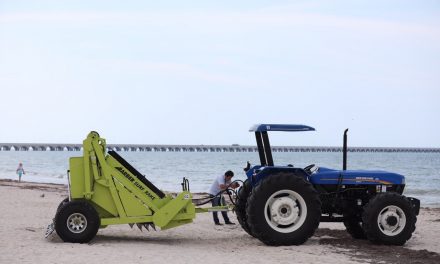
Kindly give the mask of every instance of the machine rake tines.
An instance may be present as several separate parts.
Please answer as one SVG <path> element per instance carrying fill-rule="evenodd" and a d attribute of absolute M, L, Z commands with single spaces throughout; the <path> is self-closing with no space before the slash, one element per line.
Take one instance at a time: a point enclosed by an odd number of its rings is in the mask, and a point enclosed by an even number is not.
<path fill-rule="evenodd" d="M 136 225 L 139 229 L 139 230 L 143 232 L 142 227 L 143 227 L 148 231 L 150 231 L 150 227 L 155 231 L 157 231 L 155 226 L 154 223 L 148 222 L 144 222 L 146 223 L 136 223 Z M 130 223 L 129 225 L 132 229 L 135 224 L 134 223 Z"/>

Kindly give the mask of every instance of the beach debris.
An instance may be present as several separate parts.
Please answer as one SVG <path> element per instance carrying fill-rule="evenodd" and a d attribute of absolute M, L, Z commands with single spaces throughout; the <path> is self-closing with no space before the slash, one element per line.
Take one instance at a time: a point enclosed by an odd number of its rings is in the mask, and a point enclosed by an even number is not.
<path fill-rule="evenodd" d="M 54 224 L 52 221 L 52 223 L 48 225 L 46 229 L 45 238 L 47 238 L 53 233 L 55 229 L 54 228 Z"/>
<path fill-rule="evenodd" d="M 32 232 L 36 232 L 37 231 L 33 228 L 25 228 L 25 230 Z"/>

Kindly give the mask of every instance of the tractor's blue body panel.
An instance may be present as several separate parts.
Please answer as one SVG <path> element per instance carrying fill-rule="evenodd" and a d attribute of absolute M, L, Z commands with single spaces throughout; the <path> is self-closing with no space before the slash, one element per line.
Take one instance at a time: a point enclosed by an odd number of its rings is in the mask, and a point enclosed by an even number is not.
<path fill-rule="evenodd" d="M 405 180 L 404 176 L 399 174 L 384 171 L 380 171 L 354 170 L 336 170 L 320 167 L 317 171 L 310 176 L 310 182 L 313 184 L 317 184 L 321 185 L 328 184 L 336 184 L 340 181 L 340 177 L 342 176 L 341 180 L 342 180 L 341 184 L 346 185 L 373 185 L 382 184 L 386 185 L 395 184 L 405 184 Z"/>
<path fill-rule="evenodd" d="M 258 165 L 252 167 L 246 174 L 249 180 L 253 186 L 257 185 L 262 179 L 277 172 L 290 172 L 296 175 L 301 175 L 308 181 L 315 185 L 337 185 L 341 180 L 340 184 L 345 185 L 384 185 L 405 184 L 405 180 L 404 176 L 399 174 L 383 171 L 345 170 L 347 171 L 340 170 L 336 170 L 320 167 L 316 172 L 311 175 L 307 174 L 302 168 L 297 168 L 286 166 L 262 166 Z"/>

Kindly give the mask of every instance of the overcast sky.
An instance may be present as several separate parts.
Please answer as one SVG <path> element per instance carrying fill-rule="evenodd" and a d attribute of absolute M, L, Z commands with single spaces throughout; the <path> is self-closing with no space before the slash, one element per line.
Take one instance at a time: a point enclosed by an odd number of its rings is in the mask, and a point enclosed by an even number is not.
<path fill-rule="evenodd" d="M 350 146 L 379 146 L 440 147 L 440 1 L 201 1 L 36 1 L 0 0 L 0 142 L 53 142 L 80 143 L 90 130 L 96 130 L 111 143 L 168 144 L 255 144 L 254 137 L 247 129 L 254 123 L 294 123 L 314 126 L 318 131 L 305 133 L 274 133 L 271 137 L 272 145 L 341 145 L 343 129 L 350 128 Z"/>

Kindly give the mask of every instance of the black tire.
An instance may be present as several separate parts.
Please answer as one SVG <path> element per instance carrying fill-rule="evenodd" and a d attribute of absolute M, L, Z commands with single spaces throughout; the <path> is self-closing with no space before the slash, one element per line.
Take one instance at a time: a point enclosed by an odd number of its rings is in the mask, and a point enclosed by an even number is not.
<path fill-rule="evenodd" d="M 247 217 L 246 210 L 247 200 L 252 189 L 252 187 L 249 181 L 245 180 L 242 187 L 238 190 L 236 203 L 235 207 L 235 211 L 237 218 L 237 219 L 244 231 L 248 233 L 249 235 L 254 236 L 251 231 L 250 227 L 247 223 Z"/>
<path fill-rule="evenodd" d="M 66 198 L 60 202 L 60 203 L 57 208 L 56 212 L 58 212 L 60 209 L 65 203 L 69 202 L 69 198 L 68 197 Z"/>
<path fill-rule="evenodd" d="M 417 219 L 409 201 L 406 197 L 397 193 L 381 193 L 373 197 L 365 207 L 362 218 L 363 222 L 363 227 L 365 234 L 370 241 L 377 244 L 396 245 L 403 245 L 411 238 L 412 234 L 415 230 L 415 226 Z"/>
<path fill-rule="evenodd" d="M 258 186 L 254 188 L 248 199 L 246 209 L 248 225 L 255 236 L 267 245 L 277 246 L 282 245 L 298 245 L 302 244 L 313 235 L 319 224 L 321 215 L 321 203 L 318 194 L 311 184 L 305 180 L 302 176 L 297 176 L 290 173 L 277 173 L 265 177 Z"/>
<path fill-rule="evenodd" d="M 79 243 L 86 243 L 94 238 L 99 228 L 100 224 L 99 216 L 94 207 L 87 202 L 83 201 L 70 201 L 61 206 L 55 216 L 54 222 L 55 224 L 55 229 L 58 235 L 64 242 Z"/>
<path fill-rule="evenodd" d="M 346 216 L 344 222 L 343 222 L 347 232 L 355 239 L 366 239 L 366 236 L 363 229 L 362 225 L 362 221 L 356 217 L 352 216 Z"/>

